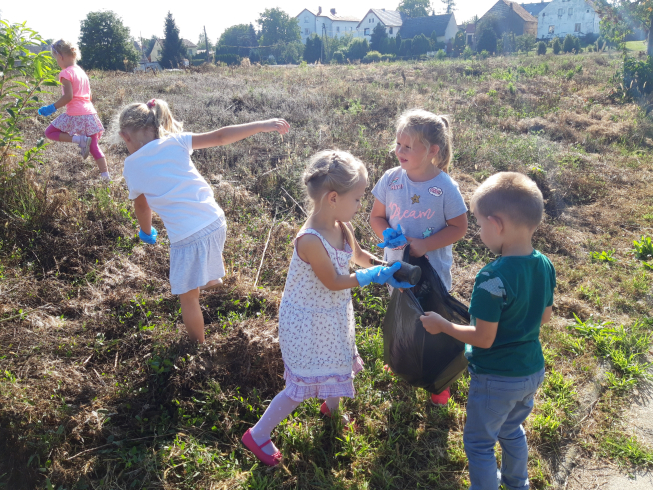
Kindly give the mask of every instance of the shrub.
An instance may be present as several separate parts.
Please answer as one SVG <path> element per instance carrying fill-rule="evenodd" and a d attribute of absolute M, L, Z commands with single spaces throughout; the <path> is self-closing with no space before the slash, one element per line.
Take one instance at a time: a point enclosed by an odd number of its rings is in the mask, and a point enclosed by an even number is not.
<path fill-rule="evenodd" d="M 574 48 L 574 50 L 578 53 L 582 52 L 582 50 L 580 40 L 578 37 L 574 36 L 573 44 Z"/>
<path fill-rule="evenodd" d="M 419 34 L 413 38 L 411 47 L 411 51 L 413 55 L 421 55 L 425 54 L 430 50 L 431 44 L 429 39 L 423 34 Z"/>
<path fill-rule="evenodd" d="M 347 58 L 351 60 L 362 60 L 365 56 L 370 50 L 368 41 L 363 38 L 355 38 L 351 43 L 347 52 Z"/>
<path fill-rule="evenodd" d="M 392 61 L 394 60 L 396 56 L 393 54 L 383 54 L 381 58 L 381 61 Z"/>
<path fill-rule="evenodd" d="M 401 43 L 398 54 L 401 56 L 411 56 L 412 54 L 412 40 L 410 39 L 405 39 L 401 41 Z"/>
<path fill-rule="evenodd" d="M 541 41 L 537 44 L 537 54 L 540 55 L 545 55 L 547 50 L 547 47 L 545 42 Z"/>
<path fill-rule="evenodd" d="M 336 51 L 333 55 L 332 60 L 339 64 L 343 64 L 346 60 L 346 56 L 344 52 L 342 51 Z"/>
<path fill-rule="evenodd" d="M 320 37 L 313 33 L 306 41 L 303 54 L 303 59 L 309 63 L 313 63 L 321 58 L 322 54 L 322 41 Z"/>
<path fill-rule="evenodd" d="M 480 55 L 481 59 L 485 59 L 489 57 L 490 55 L 490 53 L 486 50 L 482 50 L 480 53 Z"/>
<path fill-rule="evenodd" d="M 469 59 L 473 56 L 473 52 L 471 48 L 468 46 L 463 50 L 462 57 L 465 59 Z"/>
<path fill-rule="evenodd" d="M 479 29 L 477 44 L 477 50 L 485 50 L 492 53 L 497 51 L 497 36 L 495 31 L 493 27 L 488 23 L 484 22 L 480 24 Z"/>
<path fill-rule="evenodd" d="M 394 38 L 386 38 L 382 40 L 380 52 L 383 54 L 396 54 L 397 49 L 396 48 L 396 42 Z"/>
<path fill-rule="evenodd" d="M 574 51 L 575 45 L 575 36 L 571 35 L 572 34 L 567 34 L 564 40 L 563 45 L 563 51 L 566 53 L 571 53 L 573 49 Z"/>
<path fill-rule="evenodd" d="M 239 55 L 235 54 L 219 54 L 215 56 L 215 58 L 216 62 L 220 62 L 224 63 L 228 65 L 239 65 L 241 61 L 241 57 Z"/>
<path fill-rule="evenodd" d="M 639 97 L 650 94 L 653 90 L 653 58 L 649 57 L 645 60 L 641 61 L 627 56 L 624 60 L 623 71 L 623 85 L 628 95 L 635 97 Z"/>
<path fill-rule="evenodd" d="M 535 36 L 526 34 L 515 38 L 516 50 L 527 53 L 535 48 L 536 40 Z"/>
<path fill-rule="evenodd" d="M 381 61 L 382 56 L 380 52 L 376 51 L 369 51 L 364 57 L 362 61 L 365 63 L 368 63 Z"/>
<path fill-rule="evenodd" d="M 441 49 L 437 51 L 436 55 L 436 59 L 440 60 L 444 60 L 446 57 L 446 52 L 442 49 Z"/>
<path fill-rule="evenodd" d="M 552 45 L 553 53 L 557 55 L 558 54 L 559 54 L 562 48 L 559 38 L 556 37 L 554 40 Z"/>

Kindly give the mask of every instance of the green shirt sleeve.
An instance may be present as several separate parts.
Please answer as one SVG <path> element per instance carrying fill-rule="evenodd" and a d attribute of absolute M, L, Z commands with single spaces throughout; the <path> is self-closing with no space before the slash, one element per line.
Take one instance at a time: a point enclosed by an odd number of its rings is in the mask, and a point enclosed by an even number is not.
<path fill-rule="evenodd" d="M 556 273 L 555 269 L 553 265 L 547 257 L 547 262 L 550 268 L 551 280 L 550 285 L 551 283 L 551 288 L 549 293 L 550 295 L 548 299 L 547 298 L 546 306 L 548 307 L 553 305 L 554 297 L 554 290 L 556 286 Z"/>
<path fill-rule="evenodd" d="M 506 291 L 503 280 L 499 275 L 492 271 L 481 270 L 476 277 L 475 283 L 470 303 L 469 311 L 472 317 L 489 322 L 498 322 L 501 316 L 502 311 L 506 302 Z"/>

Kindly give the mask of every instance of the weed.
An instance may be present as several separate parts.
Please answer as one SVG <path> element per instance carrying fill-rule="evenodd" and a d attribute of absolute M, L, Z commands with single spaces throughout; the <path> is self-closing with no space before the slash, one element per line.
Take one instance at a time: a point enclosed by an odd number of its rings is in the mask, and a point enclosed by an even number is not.
<path fill-rule="evenodd" d="M 600 251 L 602 252 L 594 251 L 590 252 L 590 257 L 593 262 L 597 262 L 612 263 L 616 260 L 613 255 L 616 251 L 613 249 L 605 251 Z"/>
<path fill-rule="evenodd" d="M 653 258 L 653 241 L 651 237 L 642 236 L 639 241 L 635 240 L 633 241 L 635 256 L 640 260 L 646 261 Z"/>

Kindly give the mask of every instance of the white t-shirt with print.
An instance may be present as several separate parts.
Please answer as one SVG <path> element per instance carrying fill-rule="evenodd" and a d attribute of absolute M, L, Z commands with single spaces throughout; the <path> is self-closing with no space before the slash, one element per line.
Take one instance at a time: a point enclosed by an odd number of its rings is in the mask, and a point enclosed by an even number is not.
<path fill-rule="evenodd" d="M 426 238 L 446 227 L 446 221 L 466 213 L 467 209 L 457 183 L 446 172 L 441 172 L 434 178 L 424 182 L 414 182 L 409 179 L 405 171 L 399 166 L 387 171 L 376 184 L 372 193 L 386 208 L 386 219 L 394 230 L 400 224 L 405 236 L 416 238 Z M 443 248 L 427 252 L 426 256 L 442 280 L 448 291 L 452 288 L 451 266 L 453 262 L 452 245 Z M 386 261 L 402 260 L 405 245 L 394 249 L 386 247 L 384 251 L 384 257 Z"/>
<path fill-rule="evenodd" d="M 182 240 L 209 225 L 219 218 L 224 217 L 224 213 L 215 200 L 212 188 L 200 174 L 191 160 L 192 148 L 192 133 L 180 133 L 153 140 L 125 159 L 123 172 L 129 191 L 129 199 L 134 199 L 143 194 L 152 210 L 158 214 L 164 223 L 171 243 Z"/>

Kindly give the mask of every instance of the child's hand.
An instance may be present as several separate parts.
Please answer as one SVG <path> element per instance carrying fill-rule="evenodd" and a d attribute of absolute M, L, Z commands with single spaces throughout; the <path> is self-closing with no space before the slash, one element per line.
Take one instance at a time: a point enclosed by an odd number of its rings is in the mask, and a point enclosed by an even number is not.
<path fill-rule="evenodd" d="M 271 119 L 263 122 L 264 128 L 263 126 L 262 132 L 273 132 L 275 131 L 282 135 L 289 132 L 290 126 L 288 122 L 280 118 L 275 119 Z"/>
<path fill-rule="evenodd" d="M 440 315 L 434 312 L 426 312 L 424 315 L 420 316 L 420 321 L 421 320 L 424 327 L 427 332 L 434 335 L 443 332 L 446 325 L 450 323 L 449 321 L 445 319 Z"/>
<path fill-rule="evenodd" d="M 383 231 L 383 235 L 384 241 L 376 245 L 381 248 L 387 247 L 396 248 L 402 245 L 406 244 L 406 238 L 403 234 L 401 229 L 401 225 L 398 224 L 397 231 L 390 227 Z"/>
<path fill-rule="evenodd" d="M 411 256 L 417 257 L 421 257 L 425 255 L 429 251 L 427 247 L 426 242 L 424 239 L 410 237 L 406 237 L 406 239 L 410 245 L 409 251 Z"/>
<path fill-rule="evenodd" d="M 151 228 L 151 232 L 149 235 L 145 233 L 142 229 L 139 229 L 139 238 L 145 243 L 150 244 L 152 245 L 156 243 L 156 241 L 158 234 L 157 230 L 152 226 Z"/>
<path fill-rule="evenodd" d="M 44 116 L 48 116 L 56 112 L 57 110 L 53 103 L 47 106 L 44 106 L 38 109 L 38 114 Z"/>
<path fill-rule="evenodd" d="M 355 275 L 358 282 L 361 287 L 368 285 L 373 282 L 377 284 L 385 284 L 389 279 L 393 279 L 392 275 L 401 268 L 401 264 L 397 262 L 391 266 L 383 266 L 381 265 L 355 271 Z M 411 284 L 403 283 L 397 283 L 398 287 L 411 287 Z M 407 284 L 407 286 L 403 285 Z"/>

